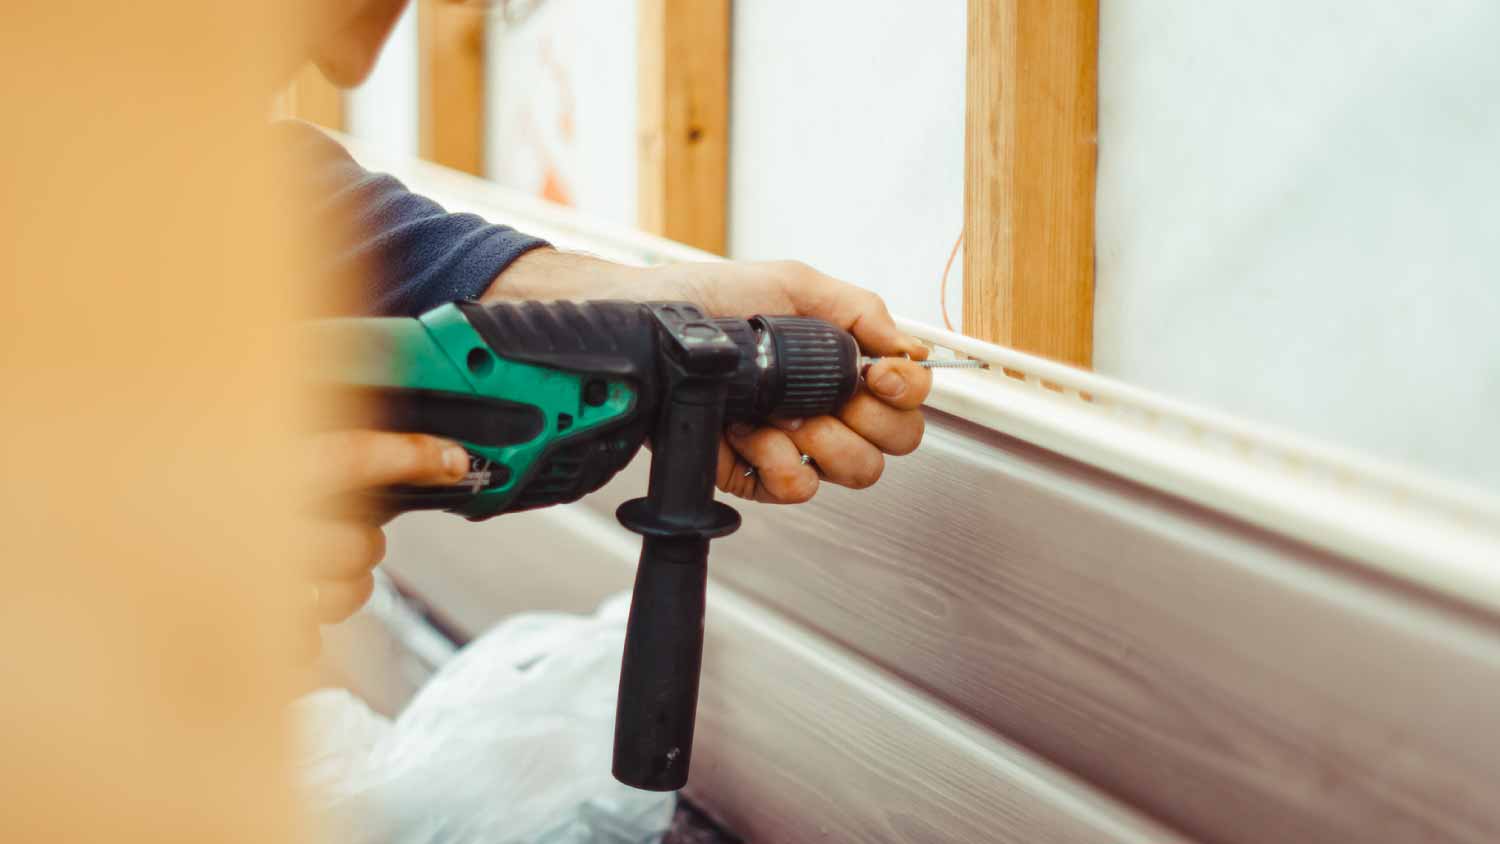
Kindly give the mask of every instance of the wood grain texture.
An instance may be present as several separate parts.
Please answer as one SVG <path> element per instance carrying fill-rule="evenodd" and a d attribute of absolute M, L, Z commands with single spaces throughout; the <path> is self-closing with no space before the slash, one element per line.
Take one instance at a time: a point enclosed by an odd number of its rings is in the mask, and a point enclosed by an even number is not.
<path fill-rule="evenodd" d="M 638 7 L 638 158 L 638 223 L 641 229 L 721 255 L 726 249 L 730 0 L 640 0 Z"/>
<path fill-rule="evenodd" d="M 428 160 L 469 173 L 483 174 L 484 107 L 484 63 L 485 21 L 482 8 L 437 0 L 419 0 L 419 153 Z"/>
<path fill-rule="evenodd" d="M 868 842 L 985 841 L 1037 844 L 1177 844 L 1181 837 L 1121 806 L 859 658 L 725 588 L 711 587 L 690 796 L 748 842 L 835 840 Z M 408 517 L 393 532 L 389 566 L 428 600 L 455 610 L 457 627 L 475 634 L 510 612 L 541 607 L 586 611 L 606 594 L 629 588 L 639 540 L 589 508 L 575 506 L 522 514 L 477 528 L 443 516 Z"/>
<path fill-rule="evenodd" d="M 1500 807 L 1484 796 L 1500 786 L 1500 633 L 1493 619 L 1438 605 L 1324 555 L 1051 455 L 1018 441 L 933 414 L 922 450 L 893 464 L 881 484 L 859 493 L 825 488 L 809 507 L 745 506 L 743 530 L 718 544 L 712 564 L 717 580 L 783 610 L 1060 765 L 1200 840 L 1256 844 L 1268 841 L 1494 841 L 1500 834 Z"/>
<path fill-rule="evenodd" d="M 775 608 L 979 722 L 1198 840 L 1255 844 L 1267 841 L 1492 842 L 1500 832 L 1500 807 L 1485 797 L 1500 785 L 1500 735 L 1493 712 L 1500 697 L 1500 634 L 1493 619 L 1426 599 L 1325 555 L 935 412 L 922 450 L 892 464 L 882 484 L 858 493 L 826 487 L 810 505 L 787 508 L 745 505 L 742 531 L 715 544 L 711 565 L 716 581 Z M 461 562 L 488 549 L 514 550 L 536 529 L 505 518 L 489 537 L 466 534 L 393 543 L 393 555 L 425 562 L 397 567 L 422 581 L 436 603 L 478 612 L 489 602 L 522 607 L 521 582 L 540 577 L 542 595 L 575 594 L 573 580 L 624 587 L 624 574 L 601 575 L 590 552 L 567 544 L 572 527 L 547 528 L 557 566 L 519 565 L 514 576 Z M 736 754 L 698 798 L 741 824 L 735 805 L 753 806 L 773 790 L 759 778 L 784 766 L 806 765 L 807 736 L 778 738 L 771 724 L 734 726 Z M 853 750 L 815 762 L 836 809 L 778 803 L 777 813 L 820 819 L 832 810 L 837 833 L 879 823 L 840 803 L 890 772 Z M 746 645 L 733 644 L 708 662 L 736 676 L 705 681 L 705 701 L 721 694 L 714 684 L 732 681 L 745 718 L 783 680 L 778 656 L 767 654 L 752 672 Z M 603 522 L 618 502 L 645 487 L 643 462 L 577 508 L 595 512 L 569 524 Z M 812 717 L 834 740 L 857 746 L 869 736 L 839 724 L 846 701 L 819 689 L 827 715 L 783 711 L 781 730 Z M 946 802 L 916 779 L 908 785 L 926 795 L 904 805 L 919 822 L 942 814 Z M 928 772 L 949 749 L 926 744 L 903 750 L 915 771 Z M 889 710 L 880 730 L 904 734 L 913 725 Z M 791 684 L 819 688 L 810 675 Z"/>
<path fill-rule="evenodd" d="M 1494 614 L 1455 593 L 1442 600 L 1395 578 L 1285 539 L 1270 521 L 1260 530 L 1142 485 L 1129 482 L 1009 436 L 930 411 L 928 438 L 913 456 L 892 460 L 880 485 L 857 493 L 827 487 L 806 507 L 776 508 L 739 504 L 746 517 L 741 533 L 715 544 L 711 565 L 717 580 L 832 640 L 991 729 L 1200 840 L 1261 844 L 1266 841 L 1500 841 L 1500 807 L 1487 797 L 1500 787 L 1500 737 L 1494 714 L 1500 695 L 1500 636 Z M 392 541 L 392 557 L 403 574 L 425 577 L 438 605 L 478 613 L 526 607 L 530 588 L 581 610 L 593 601 L 574 588 L 624 586 L 624 574 L 603 575 L 587 548 L 562 543 L 572 527 L 542 528 L 526 514 L 475 527 L 452 519 L 452 532 Z M 579 523 L 594 524 L 646 486 L 643 463 L 580 506 Z M 705 798 L 754 804 L 762 784 L 748 775 L 718 786 Z M 748 759 L 795 764 L 802 746 L 772 737 Z M 1195 434 L 1168 427 L 1129 441 L 1157 452 Z M 850 757 L 823 760 L 827 779 L 866 777 Z M 629 254 L 631 237 L 591 232 L 581 241 Z M 460 185 L 426 178 L 451 200 L 469 195 Z M 550 234 L 580 233 L 565 219 L 543 217 Z M 1046 443 L 1042 417 L 1014 431 Z M 507 556 L 544 540 L 550 544 L 521 561 Z M 889 711 L 883 729 L 897 733 L 910 727 Z M 1430 494 L 1416 487 L 1398 497 L 1407 502 Z M 1282 492 L 1291 497 L 1298 475 L 1287 473 Z"/>
<path fill-rule="evenodd" d="M 1094 266 L 1094 205 L 1097 111 L 1098 0 L 969 0 L 965 180 L 964 333 L 978 338 L 1082 366 L 1091 363 Z"/>
<path fill-rule="evenodd" d="M 345 111 L 342 91 L 326 79 L 316 65 L 309 63 L 298 73 L 285 93 L 285 107 L 290 116 L 336 131 L 343 131 L 345 127 Z"/>

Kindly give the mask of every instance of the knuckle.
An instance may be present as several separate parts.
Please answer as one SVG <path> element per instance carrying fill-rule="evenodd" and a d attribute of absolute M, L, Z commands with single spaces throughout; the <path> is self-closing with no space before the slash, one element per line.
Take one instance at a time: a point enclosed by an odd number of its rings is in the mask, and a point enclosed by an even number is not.
<path fill-rule="evenodd" d="M 875 484 L 883 474 L 884 466 L 884 458 L 877 453 L 873 458 L 864 461 L 851 473 L 849 486 L 854 489 L 865 489 Z"/>
<path fill-rule="evenodd" d="M 385 534 L 380 528 L 371 526 L 365 528 L 365 540 L 366 553 L 365 557 L 368 567 L 372 568 L 380 563 L 384 558 L 387 548 L 387 542 Z"/>
<path fill-rule="evenodd" d="M 367 603 L 373 594 L 374 588 L 374 580 L 373 575 L 366 573 L 354 583 L 351 595 L 351 603 L 349 614 L 357 611 Z"/>
<path fill-rule="evenodd" d="M 413 435 L 415 444 L 413 456 L 418 468 L 427 471 L 443 472 L 443 444 L 431 437 L 419 434 Z"/>
<path fill-rule="evenodd" d="M 837 446 L 838 429 L 843 427 L 843 423 L 831 416 L 820 416 L 805 420 L 799 431 L 800 436 L 794 436 L 793 441 L 802 452 L 822 452 Z"/>
<path fill-rule="evenodd" d="M 920 444 L 925 432 L 925 417 L 919 413 L 914 413 L 912 419 L 904 426 L 904 430 L 892 440 L 892 447 L 887 449 L 888 453 L 897 456 L 902 456 L 912 453 Z"/>
<path fill-rule="evenodd" d="M 360 481 L 375 477 L 380 469 L 380 441 L 374 433 L 360 432 L 344 440 L 342 461 L 352 480 Z"/>
<path fill-rule="evenodd" d="M 816 474 L 810 471 L 781 471 L 776 474 L 774 480 L 768 480 L 768 490 L 781 502 L 794 504 L 806 502 L 812 498 L 817 491 L 818 481 Z"/>
<path fill-rule="evenodd" d="M 776 262 L 776 266 L 780 272 L 788 277 L 795 279 L 805 278 L 811 275 L 815 274 L 815 270 L 808 264 L 802 261 L 793 259 L 789 259 Z"/>
<path fill-rule="evenodd" d="M 924 400 L 929 393 L 933 383 L 933 375 L 932 371 L 912 363 L 907 366 L 908 372 L 907 378 L 911 395 L 917 398 Z"/>

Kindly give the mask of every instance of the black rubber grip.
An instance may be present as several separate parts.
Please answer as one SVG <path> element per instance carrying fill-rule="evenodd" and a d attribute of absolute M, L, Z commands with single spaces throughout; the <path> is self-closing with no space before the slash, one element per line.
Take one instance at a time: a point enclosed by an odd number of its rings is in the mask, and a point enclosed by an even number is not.
<path fill-rule="evenodd" d="M 754 319 L 772 338 L 779 383 L 774 389 L 769 416 L 785 418 L 813 417 L 835 413 L 851 398 L 858 384 L 858 347 L 852 335 L 822 320 L 813 318 L 759 316 Z"/>

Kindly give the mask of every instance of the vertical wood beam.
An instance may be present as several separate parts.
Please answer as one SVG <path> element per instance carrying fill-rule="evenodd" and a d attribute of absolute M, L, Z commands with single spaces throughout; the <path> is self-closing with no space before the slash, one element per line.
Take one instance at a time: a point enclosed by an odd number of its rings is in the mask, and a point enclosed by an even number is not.
<path fill-rule="evenodd" d="M 643 229 L 717 254 L 725 252 L 728 144 L 730 36 L 731 0 L 638 0 L 639 167 L 638 172 L 638 225 Z"/>
<path fill-rule="evenodd" d="M 972 336 L 1081 366 L 1091 364 L 1094 267 L 1094 207 L 1097 113 L 1098 0 L 969 0 L 965 189 L 964 332 Z"/>
<path fill-rule="evenodd" d="M 345 127 L 345 112 L 342 92 L 332 83 L 327 80 L 315 64 L 309 62 L 297 75 L 286 91 L 285 110 L 291 116 L 337 131 L 343 131 Z"/>
<path fill-rule="evenodd" d="M 484 127 L 485 16 L 482 9 L 445 0 L 419 0 L 419 149 L 422 157 L 439 164 L 481 176 L 483 167 Z"/>

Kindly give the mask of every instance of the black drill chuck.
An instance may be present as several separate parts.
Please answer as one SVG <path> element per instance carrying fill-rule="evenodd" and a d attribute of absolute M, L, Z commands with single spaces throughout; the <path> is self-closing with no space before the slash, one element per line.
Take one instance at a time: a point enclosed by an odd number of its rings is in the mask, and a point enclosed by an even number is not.
<path fill-rule="evenodd" d="M 743 322 L 754 344 L 743 348 L 740 366 L 732 380 L 726 418 L 735 421 L 761 422 L 771 418 L 799 418 L 833 414 L 851 398 L 858 384 L 859 349 L 852 335 L 822 320 L 810 318 L 782 316 L 757 316 L 748 321 L 724 320 L 720 323 Z"/>

